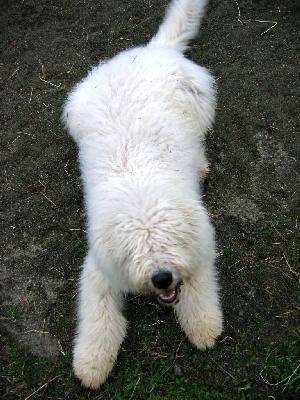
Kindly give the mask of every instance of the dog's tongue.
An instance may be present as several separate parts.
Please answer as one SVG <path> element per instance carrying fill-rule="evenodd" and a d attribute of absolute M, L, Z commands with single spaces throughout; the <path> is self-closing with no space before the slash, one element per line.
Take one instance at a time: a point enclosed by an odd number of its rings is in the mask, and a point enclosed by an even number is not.
<path fill-rule="evenodd" d="M 167 290 L 159 294 L 159 297 L 162 299 L 160 300 L 166 301 L 171 300 L 176 296 L 176 292 L 173 288 L 173 290 Z"/>

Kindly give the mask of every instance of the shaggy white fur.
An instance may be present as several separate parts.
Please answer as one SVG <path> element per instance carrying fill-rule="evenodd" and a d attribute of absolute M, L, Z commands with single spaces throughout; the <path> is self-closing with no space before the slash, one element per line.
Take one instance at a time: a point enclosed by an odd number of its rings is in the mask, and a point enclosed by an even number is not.
<path fill-rule="evenodd" d="M 214 79 L 207 70 L 186 59 L 181 53 L 196 34 L 207 0 L 173 0 L 158 33 L 147 46 L 124 51 L 109 61 L 98 65 L 70 92 L 63 111 L 63 122 L 78 146 L 88 219 L 88 254 L 84 263 L 81 277 L 77 336 L 75 341 L 73 364 L 75 373 L 85 387 L 96 388 L 105 381 L 113 366 L 126 332 L 126 321 L 122 313 L 123 296 L 129 292 L 139 292 L 159 295 L 161 301 L 172 304 L 183 329 L 192 343 L 201 350 L 212 346 L 222 329 L 222 314 L 219 301 L 215 264 L 215 242 L 213 229 L 201 200 L 198 178 L 203 178 L 208 168 L 204 147 L 204 137 L 214 120 L 215 98 Z M 172 280 L 165 285 L 160 281 L 157 285 L 153 277 L 162 271 Z"/>

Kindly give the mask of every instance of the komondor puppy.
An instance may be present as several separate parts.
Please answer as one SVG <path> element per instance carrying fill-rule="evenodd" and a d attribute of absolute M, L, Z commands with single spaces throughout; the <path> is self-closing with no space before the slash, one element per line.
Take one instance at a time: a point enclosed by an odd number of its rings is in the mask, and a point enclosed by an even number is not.
<path fill-rule="evenodd" d="M 215 263 L 216 253 L 214 231 L 202 201 L 199 180 L 203 179 L 208 169 L 204 146 L 205 133 L 213 125 L 215 102 L 214 80 L 208 70 L 186 59 L 183 54 L 189 40 L 196 36 L 207 0 L 173 0 L 157 33 L 147 45 L 123 51 L 110 60 L 95 67 L 70 93 L 63 110 L 63 121 L 70 134 L 77 143 L 88 219 L 87 233 L 89 250 L 85 259 L 81 276 L 77 334 L 74 347 L 73 366 L 76 375 L 85 387 L 97 388 L 104 382 L 112 369 L 125 334 L 127 323 L 122 313 L 123 300 L 127 293 L 155 294 L 161 303 L 173 306 L 179 323 L 193 345 L 202 350 L 213 345 L 222 328 L 222 313 L 219 300 Z"/>

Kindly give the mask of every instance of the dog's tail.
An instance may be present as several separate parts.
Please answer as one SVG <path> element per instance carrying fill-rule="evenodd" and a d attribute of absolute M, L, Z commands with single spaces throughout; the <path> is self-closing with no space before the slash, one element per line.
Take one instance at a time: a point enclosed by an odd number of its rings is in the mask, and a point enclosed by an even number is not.
<path fill-rule="evenodd" d="M 188 42 L 196 36 L 200 25 L 201 18 L 203 15 L 208 0 L 172 0 L 168 8 L 164 19 L 157 33 L 150 42 L 150 44 L 163 45 L 171 46 L 179 51 L 184 52 L 188 46 Z"/>

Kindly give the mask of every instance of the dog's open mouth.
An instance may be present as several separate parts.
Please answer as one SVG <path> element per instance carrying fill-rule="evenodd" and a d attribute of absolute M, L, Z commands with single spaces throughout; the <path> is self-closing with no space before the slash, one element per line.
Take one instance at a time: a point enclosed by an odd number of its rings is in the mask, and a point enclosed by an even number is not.
<path fill-rule="evenodd" d="M 166 304 L 170 304 L 176 301 L 177 297 L 177 290 L 176 288 L 174 289 L 166 290 L 162 292 L 158 295 L 159 301 Z"/>

